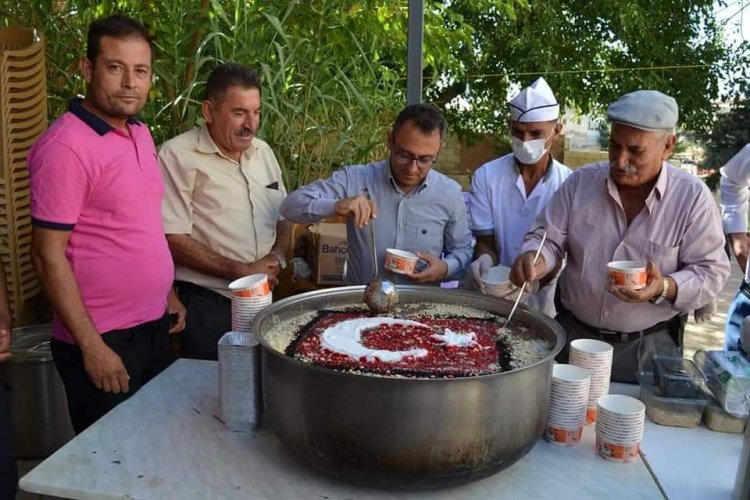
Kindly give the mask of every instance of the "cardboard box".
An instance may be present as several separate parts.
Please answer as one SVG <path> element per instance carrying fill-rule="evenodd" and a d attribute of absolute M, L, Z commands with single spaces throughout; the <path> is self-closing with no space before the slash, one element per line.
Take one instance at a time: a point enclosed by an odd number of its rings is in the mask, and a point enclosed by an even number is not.
<path fill-rule="evenodd" d="M 309 262 L 311 266 L 315 283 L 319 285 L 343 285 L 348 248 L 345 223 L 328 223 L 322 222 L 309 227 L 311 239 Z"/>

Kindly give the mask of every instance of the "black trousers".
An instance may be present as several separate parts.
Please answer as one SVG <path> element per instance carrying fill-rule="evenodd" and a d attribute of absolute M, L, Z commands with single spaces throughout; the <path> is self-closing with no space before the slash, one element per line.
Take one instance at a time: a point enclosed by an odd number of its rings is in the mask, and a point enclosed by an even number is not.
<path fill-rule="evenodd" d="M 566 345 L 556 358 L 558 363 L 569 363 L 569 356 L 570 344 L 573 340 L 585 338 L 600 340 L 610 343 L 613 347 L 613 356 L 611 378 L 613 382 L 637 383 L 636 372 L 641 371 L 647 371 L 651 369 L 651 361 L 656 354 L 668 356 L 681 356 L 680 352 L 673 339 L 671 329 L 678 327 L 679 318 L 675 318 L 669 327 L 623 342 L 617 342 L 618 335 L 612 335 L 612 341 L 593 334 L 572 314 L 566 310 L 556 316 L 555 320 L 562 326 L 566 333 Z"/>
<path fill-rule="evenodd" d="M 18 477 L 17 464 L 12 442 L 9 409 L 6 387 L 4 379 L 0 375 L 0 500 L 13 500 L 16 496 Z"/>
<path fill-rule="evenodd" d="M 84 368 L 82 353 L 78 346 L 54 339 L 51 343 L 51 349 L 55 365 L 64 383 L 71 420 L 76 434 L 80 433 L 116 406 L 130 397 L 146 383 L 157 375 L 171 364 L 170 343 L 168 331 L 171 319 L 166 315 L 161 318 L 126 329 L 110 331 L 102 334 L 102 340 L 121 358 L 130 378 L 128 393 L 113 394 L 96 388 Z"/>
<path fill-rule="evenodd" d="M 217 344 L 222 335 L 231 330 L 231 303 L 230 299 L 206 288 L 190 283 L 178 281 L 176 285 L 178 295 L 187 312 L 186 321 L 186 327 L 180 335 L 181 343 L 181 353 L 182 357 L 211 360 L 217 360 L 218 352 Z"/>

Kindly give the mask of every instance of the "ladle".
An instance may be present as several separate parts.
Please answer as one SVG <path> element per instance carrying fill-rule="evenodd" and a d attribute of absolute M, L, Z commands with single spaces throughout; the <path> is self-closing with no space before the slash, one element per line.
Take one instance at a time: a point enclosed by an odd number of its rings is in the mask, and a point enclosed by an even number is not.
<path fill-rule="evenodd" d="M 391 281 L 378 278 L 377 252 L 374 228 L 374 222 L 371 218 L 369 225 L 371 244 L 371 253 L 373 273 L 372 281 L 366 287 L 364 293 L 364 301 L 371 312 L 378 314 L 386 312 L 394 307 L 398 302 L 398 293 L 395 286 Z M 366 187 L 363 191 L 366 198 L 370 200 L 369 190 Z"/>
<path fill-rule="evenodd" d="M 524 291 L 529 280 L 526 280 L 521 287 L 515 302 L 509 314 L 505 323 L 507 325 L 509 324 L 513 315 L 519 304 Z M 544 230 L 543 235 L 540 245 L 535 254 L 532 264 L 535 265 L 543 247 L 546 240 L 547 233 L 545 228 Z"/>

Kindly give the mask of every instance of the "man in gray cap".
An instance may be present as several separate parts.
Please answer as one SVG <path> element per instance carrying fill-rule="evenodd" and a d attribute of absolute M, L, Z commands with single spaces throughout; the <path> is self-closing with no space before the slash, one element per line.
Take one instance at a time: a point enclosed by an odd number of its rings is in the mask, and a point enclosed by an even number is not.
<path fill-rule="evenodd" d="M 583 337 L 604 340 L 614 346 L 612 380 L 633 383 L 637 370 L 646 368 L 655 353 L 679 354 L 680 336 L 687 312 L 708 304 L 719 294 L 729 276 L 729 263 L 723 249 L 724 239 L 719 214 L 710 191 L 698 178 L 666 163 L 677 141 L 674 132 L 679 110 L 674 99 L 657 91 L 641 90 L 623 96 L 608 108 L 608 118 L 611 123 L 609 161 L 591 165 L 575 171 L 560 188 L 537 220 L 535 226 L 545 226 L 548 236 L 536 265 L 532 256 L 541 243 L 541 231 L 528 233 L 510 276 L 515 285 L 540 280 L 567 252 L 567 264 L 559 279 L 560 300 L 557 319 L 566 331 L 568 343 L 557 360 L 567 363 L 569 342 Z M 638 290 L 607 282 L 607 263 L 612 261 L 638 261 L 646 264 L 646 285 Z"/>

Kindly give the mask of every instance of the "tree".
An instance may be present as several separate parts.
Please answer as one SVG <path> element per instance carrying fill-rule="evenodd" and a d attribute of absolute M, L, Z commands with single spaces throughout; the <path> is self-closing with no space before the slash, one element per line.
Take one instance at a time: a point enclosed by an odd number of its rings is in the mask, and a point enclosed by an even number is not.
<path fill-rule="evenodd" d="M 680 106 L 682 125 L 696 130 L 709 126 L 714 110 L 713 101 L 719 97 L 719 81 L 725 78 L 730 88 L 747 79 L 748 45 L 735 48 L 729 47 L 722 38 L 722 29 L 714 18 L 714 2 L 710 0 L 657 2 L 638 0 L 611 2 L 568 1 L 558 0 L 532 1 L 510 13 L 494 7 L 490 1 L 458 0 L 450 3 L 455 26 L 468 25 L 473 29 L 471 43 L 456 46 L 451 60 L 439 71 L 440 80 L 429 87 L 428 97 L 446 104 L 455 103 L 461 97 L 470 103 L 470 111 L 453 111 L 451 122 L 467 129 L 499 130 L 503 127 L 504 113 L 497 113 L 504 103 L 509 89 L 527 84 L 539 76 L 545 76 L 561 102 L 584 113 L 602 114 L 607 105 L 626 92 L 643 88 L 656 89 L 676 97 Z"/>
<path fill-rule="evenodd" d="M 151 126 L 158 143 L 200 122 L 199 104 L 207 76 L 219 61 L 236 61 L 262 69 L 264 117 L 261 134 L 276 149 L 290 188 L 329 173 L 340 165 L 367 161 L 382 156 L 385 132 L 405 100 L 407 0 L 318 0 L 281 2 L 272 0 L 17 0 L 0 6 L 0 17 L 5 23 L 41 27 L 47 40 L 50 117 L 59 116 L 71 95 L 84 92 L 76 62 L 84 54 L 86 25 L 96 18 L 118 11 L 147 22 L 155 35 L 159 49 L 151 99 L 142 116 Z M 504 134 L 507 93 L 544 74 L 562 102 L 584 113 L 599 113 L 622 93 L 641 88 L 655 88 L 677 97 L 684 126 L 704 129 L 710 122 L 722 77 L 733 84 L 744 81 L 748 59 L 746 45 L 733 50 L 723 42 L 710 0 L 657 2 L 626 0 L 616 2 L 503 0 L 427 0 L 425 4 L 424 97 L 445 109 L 452 130 L 463 135 L 488 132 Z"/>
<path fill-rule="evenodd" d="M 727 113 L 718 114 L 710 130 L 698 135 L 697 139 L 704 145 L 705 155 L 702 165 L 703 167 L 714 171 L 707 182 L 711 188 L 718 187 L 719 169 L 746 145 L 750 143 L 750 102 L 746 99 L 737 99 Z"/>

